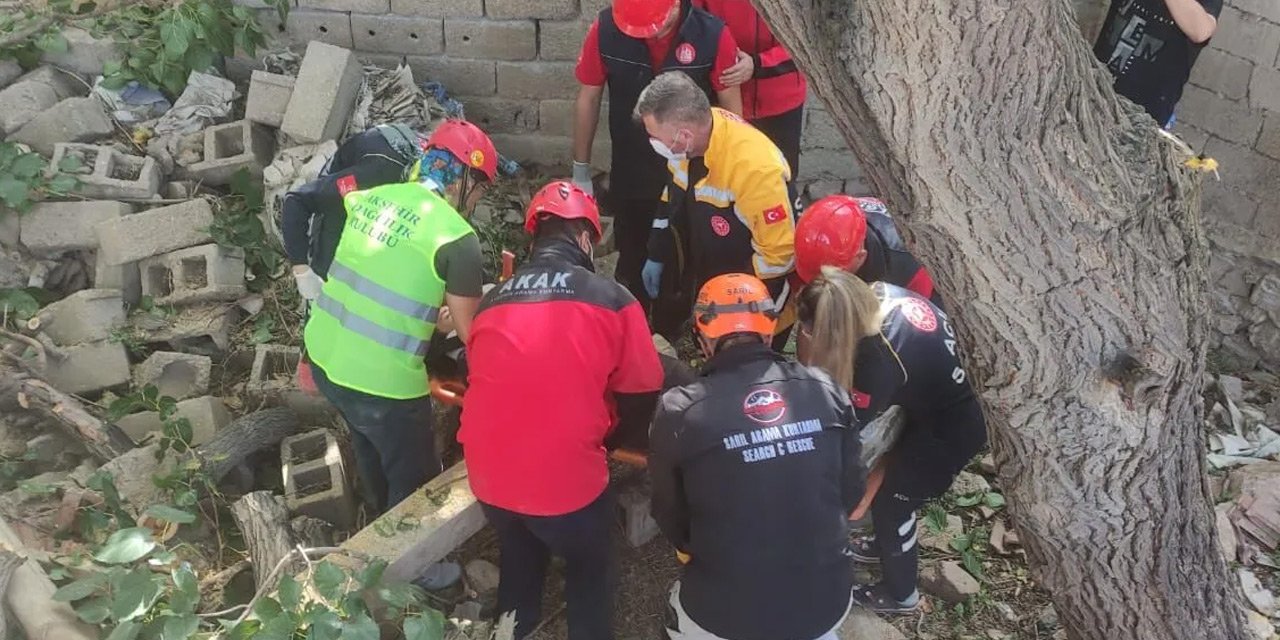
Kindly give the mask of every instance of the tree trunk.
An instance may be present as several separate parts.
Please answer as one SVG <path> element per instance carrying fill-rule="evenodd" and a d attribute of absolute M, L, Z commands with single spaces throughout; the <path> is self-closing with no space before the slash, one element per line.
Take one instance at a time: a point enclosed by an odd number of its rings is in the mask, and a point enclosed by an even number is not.
<path fill-rule="evenodd" d="M 89 412 L 79 400 L 59 391 L 44 381 L 0 358 L 0 414 L 11 415 L 27 414 L 36 416 L 42 425 L 52 425 L 83 445 L 85 450 L 100 461 L 110 460 L 132 449 L 134 444 L 118 427 L 104 422 Z"/>
<path fill-rule="evenodd" d="M 292 550 L 294 543 L 289 524 L 288 513 L 282 501 L 269 491 L 258 491 L 245 495 L 231 506 L 232 515 L 243 535 L 253 566 L 257 591 L 268 592 L 274 590 L 276 584 L 265 584 L 277 564 Z M 275 574 L 274 581 L 278 581 L 280 575 L 291 575 L 303 569 L 303 560 L 299 557 L 292 567 L 286 567 L 284 572 Z"/>
<path fill-rule="evenodd" d="M 1200 391 L 1206 345 L 1205 244 L 1199 216 L 1199 179 L 1183 170 L 1181 154 L 1145 113 L 1114 95 L 1109 74 L 1094 59 L 1065 0 L 1026 2 L 979 0 L 756 0 L 756 5 L 799 63 L 881 196 L 889 203 L 919 259 L 930 267 L 957 320 L 970 378 L 983 399 L 995 453 L 1017 528 L 1039 583 L 1049 590 L 1071 638 L 1083 639 L 1217 640 L 1246 638 L 1236 590 L 1219 552 L 1203 475 Z"/>

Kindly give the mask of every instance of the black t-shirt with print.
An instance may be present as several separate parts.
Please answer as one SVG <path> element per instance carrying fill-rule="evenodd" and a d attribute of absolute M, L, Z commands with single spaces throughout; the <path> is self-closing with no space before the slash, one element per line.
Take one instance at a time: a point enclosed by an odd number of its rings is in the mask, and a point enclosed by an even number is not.
<path fill-rule="evenodd" d="M 1165 0 L 1113 0 L 1105 23 L 1094 48 L 1095 56 L 1105 64 L 1115 77 L 1115 90 L 1141 106 L 1163 127 L 1173 114 L 1196 59 L 1205 44 L 1195 44 L 1181 31 L 1171 16 Z M 1216 18 L 1220 13 L 1223 0 L 1197 0 L 1204 9 Z"/>

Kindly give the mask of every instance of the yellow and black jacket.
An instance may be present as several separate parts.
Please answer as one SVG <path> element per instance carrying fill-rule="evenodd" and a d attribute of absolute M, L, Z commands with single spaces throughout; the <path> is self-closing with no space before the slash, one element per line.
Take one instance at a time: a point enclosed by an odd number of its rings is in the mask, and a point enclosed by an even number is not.
<path fill-rule="evenodd" d="M 662 196 L 663 204 L 654 221 L 649 244 L 649 257 L 677 271 L 693 293 L 710 278 L 727 273 L 751 273 L 766 283 L 781 308 L 791 293 L 786 278 L 794 269 L 795 202 L 789 166 L 780 151 L 765 135 L 732 113 L 713 107 L 713 123 L 709 145 L 704 156 L 668 163 L 669 180 Z"/>

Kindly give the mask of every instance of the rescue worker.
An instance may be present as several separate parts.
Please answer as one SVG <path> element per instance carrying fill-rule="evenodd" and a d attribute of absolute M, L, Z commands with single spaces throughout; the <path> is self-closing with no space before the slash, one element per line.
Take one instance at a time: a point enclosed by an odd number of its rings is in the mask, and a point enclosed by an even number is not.
<path fill-rule="evenodd" d="M 416 132 L 404 124 L 387 124 L 374 127 L 350 138 L 341 145 L 317 178 L 287 193 L 282 202 L 282 230 L 284 248 L 290 262 L 299 292 L 306 300 L 314 300 L 318 297 L 345 224 L 346 212 L 343 205 L 344 196 L 353 191 L 406 181 L 421 152 L 422 142 Z"/>
<path fill-rule="evenodd" d="M 749 0 L 694 0 L 694 5 L 722 19 L 730 30 L 739 49 L 738 60 L 719 80 L 728 86 L 740 86 L 743 106 L 742 115 L 747 121 L 767 135 L 782 152 L 790 167 L 793 180 L 798 176 L 804 105 L 807 93 L 807 80 Z"/>
<path fill-rule="evenodd" d="M 608 208 L 615 219 L 614 234 L 619 256 L 615 277 L 647 307 L 648 299 L 640 278 L 650 226 L 665 182 L 664 159 L 654 153 L 641 126 L 632 120 L 632 113 L 642 89 L 659 73 L 669 70 L 681 70 L 709 97 L 727 110 L 742 112 L 740 88 L 725 85 L 720 78 L 735 62 L 738 48 L 723 21 L 690 5 L 689 0 L 617 0 L 601 11 L 585 37 L 577 63 L 576 76 L 581 85 L 575 107 L 573 146 L 573 182 L 589 194 L 593 194 L 591 156 L 606 84 L 609 92 L 608 123 L 612 144 Z"/>
<path fill-rule="evenodd" d="M 795 242 L 796 274 L 805 284 L 817 277 L 822 267 L 828 265 L 847 270 L 866 282 L 884 282 L 910 290 L 928 299 L 941 309 L 942 301 L 929 273 L 908 251 L 884 203 L 877 198 L 831 195 L 814 202 L 805 210 L 796 227 Z"/>
<path fill-rule="evenodd" d="M 900 440 L 886 456 L 883 481 L 871 504 L 875 535 L 853 539 L 849 545 L 855 561 L 881 565 L 883 578 L 880 584 L 856 586 L 853 599 L 861 606 L 882 613 L 912 612 L 918 605 L 918 525 L 915 512 L 924 501 L 941 496 L 986 440 L 985 422 L 981 409 L 957 355 L 957 337 L 946 313 L 914 292 L 883 282 L 868 285 L 853 274 L 828 265 L 798 296 L 799 331 L 811 341 L 812 364 L 824 367 L 841 387 L 852 389 L 853 402 L 859 422 L 866 425 L 891 405 L 902 406 L 906 421 Z"/>
<path fill-rule="evenodd" d="M 847 519 L 864 491 L 865 471 L 859 457 L 861 445 L 849 394 L 821 370 L 804 366 L 769 349 L 777 314 L 772 295 L 757 277 L 737 273 L 717 276 L 701 287 L 693 313 L 698 344 L 707 360 L 696 383 L 668 390 L 662 397 L 651 435 L 652 513 L 661 530 L 678 551 L 690 557 L 670 593 L 668 633 L 672 639 L 699 640 L 835 640 L 835 631 L 848 610 L 853 579 L 845 552 Z"/>
<path fill-rule="evenodd" d="M 452 119 L 440 125 L 427 140 L 416 180 L 349 192 L 344 197 L 347 218 L 328 275 L 305 328 L 304 338 L 317 388 L 338 409 L 349 426 L 359 475 L 370 496 L 373 509 L 380 514 L 442 471 L 433 436 L 433 415 L 424 356 L 437 324 L 441 306 L 447 303 L 458 332 L 465 341 L 482 292 L 482 256 L 478 238 L 465 218 L 496 175 L 497 155 L 491 139 L 472 123 Z"/>
<path fill-rule="evenodd" d="M 654 326 L 659 332 L 672 337 L 688 315 L 690 298 L 709 278 L 726 273 L 751 273 L 766 283 L 776 308 L 782 309 L 792 292 L 787 277 L 794 268 L 794 214 L 790 170 L 780 151 L 765 135 L 729 111 L 711 107 L 704 93 L 683 73 L 668 72 L 659 76 L 641 93 L 634 116 L 643 122 L 654 148 L 668 160 L 668 182 L 661 199 L 667 204 L 653 220 L 648 257 L 641 272 L 648 296 L 657 299 L 664 288 L 662 304 L 654 307 Z M 786 331 L 782 333 L 779 340 L 785 343 Z"/>
<path fill-rule="evenodd" d="M 569 640 L 612 639 L 612 533 L 616 505 L 610 490 L 606 451 L 617 440 L 647 441 L 648 427 L 664 377 L 640 304 L 620 284 L 594 273 L 592 258 L 602 231 L 594 199 L 568 181 L 556 181 L 539 190 L 528 207 L 524 226 L 534 237 L 530 258 L 509 280 L 486 294 L 474 321 L 468 347 L 470 374 L 458 440 L 463 444 L 470 486 L 499 538 L 501 572 L 497 610 L 516 612 L 516 639 L 529 635 L 539 624 L 544 579 L 551 555 L 565 558 Z"/>

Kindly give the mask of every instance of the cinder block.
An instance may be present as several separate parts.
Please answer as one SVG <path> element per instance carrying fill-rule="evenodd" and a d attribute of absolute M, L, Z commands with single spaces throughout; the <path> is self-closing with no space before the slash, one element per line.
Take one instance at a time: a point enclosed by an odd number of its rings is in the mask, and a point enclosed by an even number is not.
<path fill-rule="evenodd" d="M 1205 48 L 1198 57 L 1190 77 L 1190 83 L 1208 89 L 1233 100 L 1245 97 L 1248 91 L 1251 73 L 1254 66 L 1252 62 L 1214 48 Z"/>
<path fill-rule="evenodd" d="M 284 478 L 286 504 L 292 513 L 306 515 L 325 520 L 343 529 L 350 529 L 354 525 L 355 505 L 338 444 L 332 433 L 325 429 L 318 429 L 310 432 L 288 437 L 281 441 L 282 470 Z"/>
<path fill-rule="evenodd" d="M 55 144 L 62 142 L 86 142 L 111 135 L 115 130 L 101 102 L 95 97 L 66 99 L 37 115 L 10 136 L 9 141 L 25 143 L 46 157 L 53 155 Z"/>
<path fill-rule="evenodd" d="M 500 95 L 512 98 L 561 99 L 574 95 L 579 86 L 574 73 L 574 63 L 566 62 L 498 62 L 496 66 L 497 78 L 497 90 Z"/>
<path fill-rule="evenodd" d="M 1260 152 L 1274 159 L 1280 159 L 1280 111 L 1275 112 L 1270 112 L 1266 115 L 1265 122 L 1262 132 L 1260 133 L 1256 148 Z"/>
<path fill-rule="evenodd" d="M 44 332 L 58 345 L 72 345 L 109 339 L 113 329 L 126 323 L 122 298 L 119 291 L 111 289 L 85 289 L 44 307 L 30 322 L 28 326 Z"/>
<path fill-rule="evenodd" d="M 89 198 L 106 199 L 146 199 L 155 196 L 159 191 L 162 181 L 162 170 L 154 158 L 123 154 L 110 147 L 85 144 L 57 143 L 54 148 L 49 170 L 53 171 L 68 156 L 78 157 L 86 172 L 76 175 L 80 182 L 76 192 Z"/>
<path fill-rule="evenodd" d="M 1222 169 L 1221 180 L 1205 181 L 1203 200 L 1208 211 L 1212 211 L 1217 200 L 1227 200 L 1233 197 L 1259 202 L 1273 202 L 1275 186 L 1280 183 L 1280 162 L 1266 157 L 1245 146 L 1232 144 L 1215 137 L 1211 138 L 1205 149 L 1205 154 L 1218 160 Z M 1276 211 L 1272 207 L 1269 212 Z"/>
<path fill-rule="evenodd" d="M 494 19 L 508 19 L 529 18 L 558 20 L 576 17 L 579 13 L 578 0 L 485 0 L 485 16 Z"/>
<path fill-rule="evenodd" d="M 103 261 L 108 265 L 119 265 L 212 241 L 208 229 L 213 222 L 213 212 L 208 200 L 198 199 L 109 220 L 98 224 L 96 228 Z"/>
<path fill-rule="evenodd" d="M 304 9 L 313 9 L 335 11 L 374 13 L 383 14 L 390 10 L 389 0 L 297 0 L 298 7 Z"/>
<path fill-rule="evenodd" d="M 831 117 L 825 110 L 817 109 L 806 109 L 805 120 L 802 130 L 802 149 L 806 151 L 812 149 L 830 149 L 843 150 L 847 148 L 845 140 Z"/>
<path fill-rule="evenodd" d="M 519 161 L 535 163 L 550 168 L 565 169 L 572 165 L 572 141 L 569 137 L 538 134 L 497 134 L 491 136 L 498 151 L 502 155 Z M 597 138 L 592 147 L 592 166 L 598 169 L 609 170 L 611 145 L 609 140 Z"/>
<path fill-rule="evenodd" d="M 465 97 L 459 99 L 464 103 L 467 119 L 489 134 L 510 133 L 529 133 L 539 130 L 539 103 L 531 100 L 515 100 L 492 96 L 475 98 Z"/>
<path fill-rule="evenodd" d="M 288 76 L 257 70 L 252 71 L 246 106 L 246 120 L 277 128 L 281 126 L 286 109 L 294 88 L 295 78 Z"/>
<path fill-rule="evenodd" d="M 430 17 L 480 17 L 484 15 L 484 7 L 483 0 L 391 0 L 390 4 L 392 12 L 399 15 Z"/>
<path fill-rule="evenodd" d="M 446 19 L 444 23 L 445 49 L 448 55 L 457 57 L 504 60 L 533 60 L 537 54 L 538 31 L 533 20 L 519 20 L 501 21 L 486 19 Z"/>
<path fill-rule="evenodd" d="M 450 93 L 455 95 L 482 96 L 494 94 L 496 89 L 495 62 L 491 61 L 463 59 L 444 57 L 428 57 L 415 56 L 406 58 L 417 82 L 434 81 L 443 83 Z"/>
<path fill-rule="evenodd" d="M 543 20 L 538 22 L 539 40 L 538 58 L 544 60 L 555 60 L 576 61 L 581 50 L 583 41 L 591 24 L 590 20 L 550 21 Z"/>
<path fill-rule="evenodd" d="M 251 395 L 261 399 L 295 387 L 294 377 L 300 360 L 300 349 L 296 347 L 270 344 L 261 344 L 256 347 L 255 356 L 246 390 Z"/>
<path fill-rule="evenodd" d="M 1272 0 L 1233 0 L 1229 3 L 1235 8 L 1266 18 L 1274 23 L 1280 23 L 1280 4 Z"/>
<path fill-rule="evenodd" d="M 192 440 L 189 444 L 196 446 L 209 442 L 217 432 L 231 422 L 231 416 L 221 398 L 206 396 L 177 402 L 175 417 L 188 419 L 192 429 Z M 150 434 L 163 432 L 163 424 L 157 412 L 143 412 L 123 417 L 115 423 L 135 442 L 141 442 Z"/>
<path fill-rule="evenodd" d="M 1280 69 L 1265 68 L 1260 66 L 1253 70 L 1252 79 L 1249 86 L 1249 104 L 1256 109 L 1266 109 L 1270 112 L 1280 113 Z"/>
<path fill-rule="evenodd" d="M 575 110 L 575 100 L 542 100 L 540 104 L 539 119 L 539 131 L 546 135 L 573 137 Z M 596 140 L 610 140 L 610 132 L 608 126 L 607 105 L 602 105 L 601 116 L 598 120 L 596 132 Z"/>
<path fill-rule="evenodd" d="M 219 186 L 230 184 L 233 176 L 240 170 L 247 170 L 253 180 L 261 180 L 263 168 L 270 164 L 274 148 L 274 138 L 269 130 L 248 120 L 210 127 L 204 130 L 204 160 L 188 166 L 187 171 L 196 179 L 208 185 Z"/>
<path fill-rule="evenodd" d="M 46 377 L 51 385 L 65 393 L 78 394 L 92 393 L 127 384 L 130 379 L 129 363 L 125 349 L 122 344 L 104 340 L 96 342 L 81 344 L 65 349 L 66 358 L 61 360 L 50 359 Z"/>
<path fill-rule="evenodd" d="M 351 19 L 355 48 L 360 51 L 416 55 L 440 54 L 444 49 L 444 42 L 441 18 L 412 17 L 388 15 L 367 15 L 353 14 Z"/>
<path fill-rule="evenodd" d="M 651 515 L 651 500 L 648 494 L 637 488 L 633 488 L 620 493 L 618 500 L 626 539 L 633 548 L 640 548 L 655 538 L 660 532 L 658 525 Z"/>
<path fill-rule="evenodd" d="M 1188 123 L 1206 130 L 1221 138 L 1239 144 L 1252 145 L 1256 140 L 1262 125 L 1263 113 L 1259 110 L 1251 110 L 1244 102 L 1233 102 L 1196 86 L 1187 86 L 1184 91 L 1178 110 L 1178 118 Z"/>
<path fill-rule="evenodd" d="M 300 142 L 316 142 L 338 138 L 351 114 L 362 80 L 362 68 L 351 51 L 314 41 L 308 45 L 281 129 L 285 133 Z"/>
<path fill-rule="evenodd" d="M 160 395 L 182 400 L 208 394 L 212 360 L 206 356 L 174 352 L 158 351 L 153 353 L 133 370 L 134 387 L 140 389 L 148 385 L 155 385 Z"/>
<path fill-rule="evenodd" d="M 41 113 L 51 108 L 60 101 L 54 88 L 42 83 L 21 81 L 11 85 L 0 92 L 0 135 L 6 136 L 15 132 Z"/>
<path fill-rule="evenodd" d="M 125 203 L 110 201 L 71 201 L 67 202 L 43 202 L 35 205 L 21 217 L 21 243 L 30 251 L 40 254 L 56 253 L 70 250 L 91 249 L 98 247 L 98 240 L 94 228 L 98 223 L 130 214 L 133 208 Z"/>
<path fill-rule="evenodd" d="M 229 348 L 229 337 L 237 319 L 237 306 L 217 303 L 179 307 L 174 315 L 161 315 L 145 313 L 130 315 L 129 320 L 130 327 L 142 334 L 148 344 L 167 345 L 169 350 L 212 356 L 219 356 Z"/>
<path fill-rule="evenodd" d="M 257 11 L 257 19 L 264 33 L 270 35 L 276 43 L 292 46 L 303 46 L 313 41 L 350 49 L 354 46 L 351 28 L 350 14 L 345 12 L 337 12 L 296 9 L 290 11 L 287 22 L 282 23 L 275 9 Z"/>
<path fill-rule="evenodd" d="M 125 304 L 136 305 L 140 302 L 141 294 L 141 284 L 140 273 L 136 262 L 129 262 L 119 265 L 109 265 L 104 262 L 101 251 L 95 251 L 95 271 L 93 285 L 97 289 L 111 289 L 119 291 Z"/>
<path fill-rule="evenodd" d="M 1266 67 L 1273 66 L 1280 49 L 1280 31 L 1275 24 L 1252 15 L 1244 13 L 1231 6 L 1224 6 L 1219 17 L 1217 35 L 1211 42 L 1211 46 L 1255 62 Z"/>
<path fill-rule="evenodd" d="M 214 243 L 176 251 L 144 260 L 138 264 L 142 277 L 142 295 L 151 296 L 156 304 L 173 305 L 236 299 L 245 294 L 245 270 L 243 249 L 229 248 Z"/>

